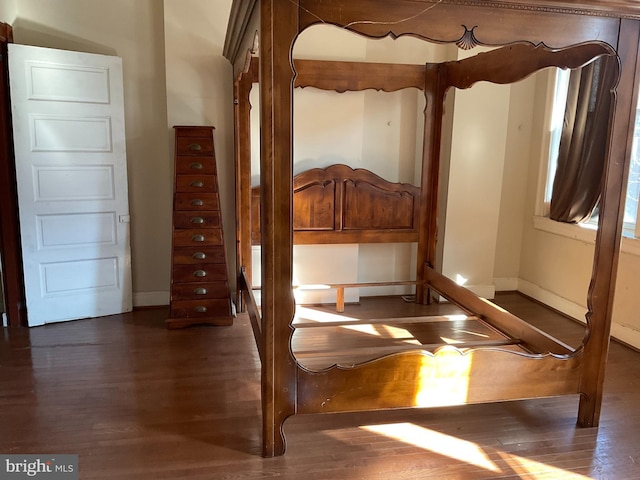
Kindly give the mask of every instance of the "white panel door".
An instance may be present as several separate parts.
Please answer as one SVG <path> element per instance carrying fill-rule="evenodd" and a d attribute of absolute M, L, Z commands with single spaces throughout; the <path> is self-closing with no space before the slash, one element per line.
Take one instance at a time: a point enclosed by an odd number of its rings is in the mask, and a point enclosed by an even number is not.
<path fill-rule="evenodd" d="M 9 44 L 9 67 L 20 225 L 28 322 L 32 326 L 53 322 L 108 315 L 129 311 L 132 307 L 128 202 L 123 98 L 122 61 L 116 57 Z"/>

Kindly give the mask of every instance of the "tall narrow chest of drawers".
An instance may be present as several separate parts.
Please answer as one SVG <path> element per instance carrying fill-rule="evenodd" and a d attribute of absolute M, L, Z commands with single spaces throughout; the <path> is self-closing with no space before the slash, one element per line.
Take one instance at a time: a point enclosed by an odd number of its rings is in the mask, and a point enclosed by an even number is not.
<path fill-rule="evenodd" d="M 197 324 L 231 325 L 233 319 L 218 189 L 217 172 L 213 135 L 213 127 L 197 126 L 175 126 L 175 153 L 172 246 L 172 266 L 170 312 L 166 325 L 170 328 L 179 328 Z"/>

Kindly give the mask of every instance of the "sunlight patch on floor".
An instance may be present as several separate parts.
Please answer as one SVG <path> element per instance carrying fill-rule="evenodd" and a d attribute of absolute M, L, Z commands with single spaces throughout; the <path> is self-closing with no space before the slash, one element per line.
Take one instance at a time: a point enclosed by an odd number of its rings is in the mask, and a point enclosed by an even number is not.
<path fill-rule="evenodd" d="M 422 345 L 408 330 L 401 328 L 387 325 L 359 324 L 355 325 L 341 325 L 340 327 L 345 329 L 380 337 L 400 340 L 404 343 L 407 343 L 415 345 Z"/>
<path fill-rule="evenodd" d="M 514 472 L 519 475 L 522 479 L 551 480 L 556 480 L 560 479 L 567 480 L 587 480 L 592 477 L 585 476 L 556 467 L 526 458 L 520 456 L 498 451 L 498 455 L 500 455 L 510 468 Z"/>
<path fill-rule="evenodd" d="M 398 424 L 375 425 L 364 426 L 360 427 L 364 430 L 385 436 L 442 455 L 495 472 L 501 472 L 500 468 L 490 460 L 484 451 L 476 444 L 410 423 L 396 423 Z"/>
<path fill-rule="evenodd" d="M 393 423 L 395 424 L 372 425 L 366 425 L 359 427 L 363 430 L 387 437 L 467 464 L 476 466 L 498 474 L 511 475 L 515 474 L 522 479 L 551 480 L 589 480 L 589 477 L 572 472 L 540 462 L 492 448 L 491 451 L 501 459 L 496 462 L 492 460 L 484 449 L 475 443 L 419 426 L 412 423 Z"/>
<path fill-rule="evenodd" d="M 402 340 L 404 343 L 408 343 L 418 345 L 422 344 L 415 338 L 413 334 L 406 329 L 387 325 L 379 325 L 378 327 L 386 334 L 384 338 L 389 338 Z"/>
<path fill-rule="evenodd" d="M 371 335 L 376 336 L 381 336 L 380 332 L 377 328 L 370 324 L 361 324 L 359 325 L 342 325 L 341 328 Z"/>
<path fill-rule="evenodd" d="M 310 321 L 322 323 L 331 322 L 359 321 L 359 319 L 340 314 L 336 314 L 302 306 L 296 306 L 296 318 L 294 324 L 297 322 Z"/>
<path fill-rule="evenodd" d="M 374 336 L 400 340 L 406 343 L 417 345 L 422 345 L 407 329 L 383 324 L 362 324 L 360 319 L 350 317 L 342 314 L 338 314 L 305 307 L 299 305 L 296 309 L 296 317 L 293 326 L 295 327 L 296 323 L 311 322 L 321 323 L 342 322 L 354 322 L 354 325 L 340 325 L 340 327 L 346 329 Z"/>

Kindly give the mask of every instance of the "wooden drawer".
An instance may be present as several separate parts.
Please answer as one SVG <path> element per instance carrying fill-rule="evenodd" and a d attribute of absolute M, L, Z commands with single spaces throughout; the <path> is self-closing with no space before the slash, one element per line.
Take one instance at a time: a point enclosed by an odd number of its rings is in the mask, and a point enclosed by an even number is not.
<path fill-rule="evenodd" d="M 192 246 L 194 247 L 201 246 L 222 245 L 223 243 L 221 228 L 203 229 L 175 229 L 173 235 L 173 245 L 177 247 L 183 247 Z"/>
<path fill-rule="evenodd" d="M 221 226 L 220 216 L 219 212 L 193 212 L 181 211 L 174 214 L 173 222 L 174 228 L 183 229 L 206 228 L 220 228 Z"/>
<path fill-rule="evenodd" d="M 219 210 L 218 195 L 217 193 L 176 193 L 174 196 L 174 210 L 204 211 Z"/>
<path fill-rule="evenodd" d="M 213 147 L 213 137 L 199 137 L 178 135 L 176 138 L 176 151 L 178 156 L 203 156 L 212 155 L 214 150 Z"/>
<path fill-rule="evenodd" d="M 176 192 L 203 192 L 212 193 L 217 192 L 217 177 L 214 175 L 178 175 L 176 178 Z"/>
<path fill-rule="evenodd" d="M 171 292 L 171 300 L 194 300 L 213 299 L 228 298 L 230 294 L 229 287 L 226 282 L 208 282 L 210 283 L 190 284 L 173 284 Z"/>
<path fill-rule="evenodd" d="M 173 285 L 184 283 L 207 283 L 219 281 L 226 281 L 227 279 L 226 264 L 185 264 L 183 265 L 174 265 L 172 279 Z"/>
<path fill-rule="evenodd" d="M 176 175 L 189 174 L 200 174 L 211 175 L 216 174 L 216 165 L 214 157 L 203 157 L 199 158 L 189 157 L 177 157 L 176 162 Z"/>
<path fill-rule="evenodd" d="M 230 299 L 209 299 L 207 300 L 188 300 L 172 302 L 170 314 L 172 318 L 203 318 L 215 316 L 228 316 L 231 314 L 230 303 Z"/>
<path fill-rule="evenodd" d="M 173 249 L 173 264 L 224 264 L 226 260 L 223 246 L 214 246 L 212 247 L 204 247 L 200 248 L 194 247 L 178 247 Z"/>

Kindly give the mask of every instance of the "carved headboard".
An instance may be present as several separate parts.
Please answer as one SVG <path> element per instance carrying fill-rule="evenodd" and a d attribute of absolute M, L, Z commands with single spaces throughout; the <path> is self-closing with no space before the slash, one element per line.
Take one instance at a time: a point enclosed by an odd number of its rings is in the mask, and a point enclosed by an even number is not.
<path fill-rule="evenodd" d="M 354 169 L 342 163 L 323 168 L 315 168 L 296 175 L 293 180 L 294 195 L 293 201 L 294 244 L 378 243 L 417 242 L 418 216 L 420 200 L 420 188 L 410 184 L 389 182 L 365 169 Z M 260 186 L 252 188 L 251 194 L 252 204 L 252 244 L 260 244 Z"/>

